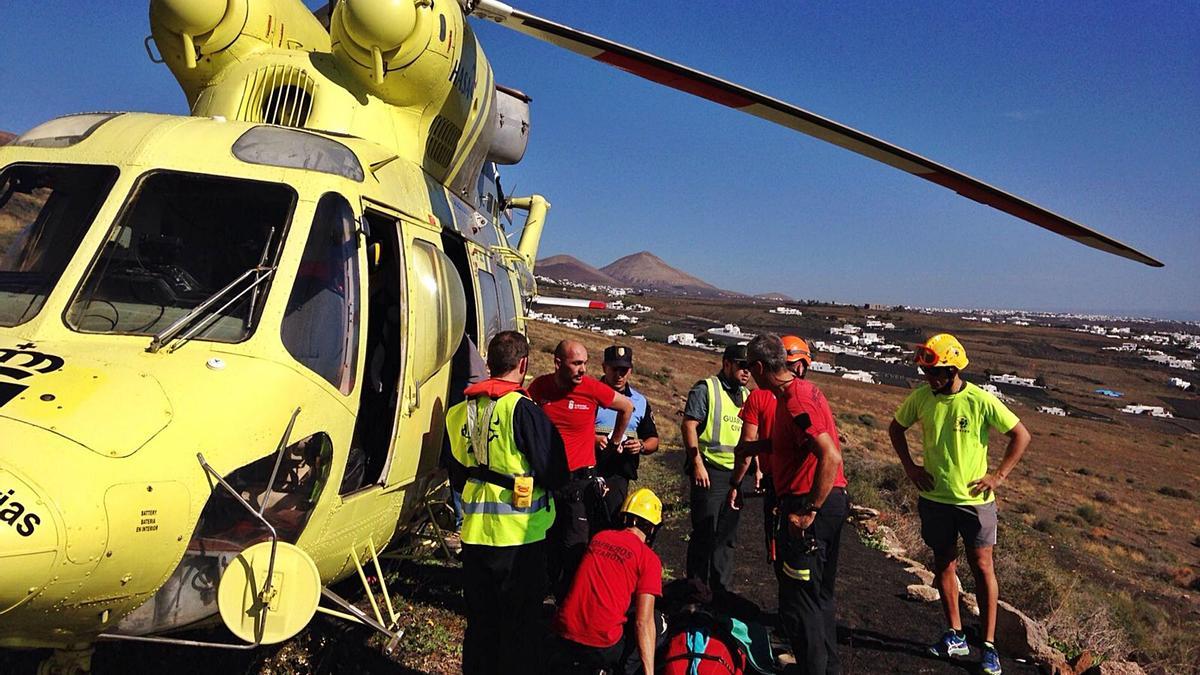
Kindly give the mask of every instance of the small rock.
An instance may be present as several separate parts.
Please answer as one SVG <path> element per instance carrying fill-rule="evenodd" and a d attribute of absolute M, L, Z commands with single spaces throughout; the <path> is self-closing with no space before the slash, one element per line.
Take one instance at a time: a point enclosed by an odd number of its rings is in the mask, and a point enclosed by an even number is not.
<path fill-rule="evenodd" d="M 934 602 L 940 600 L 940 594 L 937 589 L 927 585 L 919 584 L 912 584 L 907 587 L 906 591 L 908 599 L 917 601 L 928 602 Z"/>
<path fill-rule="evenodd" d="M 960 594 L 960 605 L 969 613 L 977 617 L 980 615 L 980 611 L 976 595 L 972 593 L 967 593 L 965 592 Z"/>
<path fill-rule="evenodd" d="M 850 514 L 854 520 L 865 521 L 875 519 L 879 517 L 880 513 L 878 510 L 858 505 L 851 505 Z"/>
<path fill-rule="evenodd" d="M 924 585 L 928 586 L 932 586 L 935 577 L 933 573 L 923 566 L 919 565 L 905 567 L 905 571 L 915 575 L 919 578 Z"/>
<path fill-rule="evenodd" d="M 1094 666 L 1095 659 L 1093 653 L 1089 650 L 1085 650 L 1070 663 L 1073 668 L 1075 673 L 1082 674 Z"/>
<path fill-rule="evenodd" d="M 1044 627 L 1007 602 L 1001 600 L 998 604 L 995 644 L 1001 653 L 1021 658 L 1028 658 L 1039 664 L 1045 672 L 1049 672 L 1055 675 L 1074 675 L 1075 671 L 1060 652 L 1050 646 L 1048 635 Z"/>

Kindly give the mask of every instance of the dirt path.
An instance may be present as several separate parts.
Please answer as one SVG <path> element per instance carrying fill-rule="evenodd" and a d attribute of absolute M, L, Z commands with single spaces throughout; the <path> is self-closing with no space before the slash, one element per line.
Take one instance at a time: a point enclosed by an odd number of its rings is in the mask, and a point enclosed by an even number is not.
<path fill-rule="evenodd" d="M 839 647 L 844 675 L 887 673 L 905 674 L 978 673 L 979 651 L 974 646 L 971 656 L 951 662 L 927 656 L 924 648 L 935 638 L 944 624 L 939 604 L 919 603 L 905 599 L 905 588 L 918 580 L 883 553 L 863 545 L 854 529 L 848 525 L 843 531 L 837 590 Z M 777 607 L 775 578 L 767 561 L 763 541 L 761 502 L 748 499 L 739 526 L 739 537 L 733 588 L 743 602 L 735 602 L 730 612 L 773 626 Z M 683 509 L 674 513 L 659 536 L 656 547 L 665 565 L 681 577 L 683 573 L 689 523 L 685 499 Z M 1037 674 L 1036 666 L 1005 658 L 1003 662 L 1005 674 Z"/>

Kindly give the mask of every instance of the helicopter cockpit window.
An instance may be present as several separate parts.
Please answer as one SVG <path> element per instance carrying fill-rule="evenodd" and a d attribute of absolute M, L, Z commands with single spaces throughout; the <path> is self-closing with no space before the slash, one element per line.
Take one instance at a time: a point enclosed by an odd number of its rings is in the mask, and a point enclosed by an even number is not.
<path fill-rule="evenodd" d="M 500 313 L 502 330 L 515 330 L 517 326 L 517 311 L 513 293 L 511 275 L 510 271 L 502 266 L 496 265 L 496 279 L 498 286 L 498 295 L 501 309 Z"/>
<path fill-rule="evenodd" d="M 41 309 L 48 295 L 64 271 L 117 177 L 118 171 L 114 167 L 75 165 L 13 165 L 0 170 L 0 326 L 11 327 L 32 319 Z"/>
<path fill-rule="evenodd" d="M 244 133 L 232 146 L 233 155 L 242 161 L 254 164 L 311 170 L 340 176 L 360 182 L 364 180 L 364 171 L 356 155 L 344 145 L 333 140 L 313 134 L 286 128 L 259 126 Z"/>
<path fill-rule="evenodd" d="M 344 394 L 350 394 L 354 385 L 356 347 L 358 340 L 359 287 L 355 214 L 345 198 L 335 193 L 328 193 L 319 202 L 281 326 L 281 339 L 290 354 L 299 362 L 322 377 Z"/>
<path fill-rule="evenodd" d="M 96 260 L 66 314 L 68 326 L 82 332 L 142 335 L 157 335 L 182 318 L 191 316 L 189 334 L 196 339 L 223 342 L 240 342 L 252 334 L 271 282 L 253 283 L 246 275 L 258 269 L 271 274 L 296 200 L 296 192 L 284 185 L 238 179 L 157 171 L 141 180 L 124 212 L 110 232 Z"/>

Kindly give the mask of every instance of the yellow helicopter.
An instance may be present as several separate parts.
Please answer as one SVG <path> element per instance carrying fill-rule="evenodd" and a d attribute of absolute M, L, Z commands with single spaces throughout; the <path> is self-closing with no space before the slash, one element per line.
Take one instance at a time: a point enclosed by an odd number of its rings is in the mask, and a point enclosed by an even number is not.
<path fill-rule="evenodd" d="M 1109 237 L 928 159 L 789 104 L 661 58 L 486 0 L 341 0 L 312 13 L 298 0 L 151 0 L 148 50 L 169 67 L 186 94 L 191 116 L 92 112 L 56 118 L 27 131 L 0 152 L 0 648 L 55 648 L 45 672 L 87 672 L 92 644 L 103 638 L 242 648 L 289 639 L 319 611 L 367 624 L 397 640 L 396 617 L 386 592 L 364 613 L 328 589 L 329 583 L 356 574 L 366 585 L 385 547 L 423 513 L 438 473 L 445 411 L 463 374 L 455 355 L 483 347 L 498 330 L 523 329 L 528 305 L 569 301 L 538 297 L 532 271 L 549 203 L 540 196 L 505 196 L 495 166 L 520 162 L 529 136 L 529 98 L 498 84 L 466 18 L 492 21 L 684 92 L 691 93 L 852 150 L 1093 247 L 1158 267 L 1161 263 Z M 220 620 L 241 643 L 205 643 L 168 637 L 172 632 Z M 512 243 L 501 216 L 510 207 L 528 213 L 518 241 Z"/>

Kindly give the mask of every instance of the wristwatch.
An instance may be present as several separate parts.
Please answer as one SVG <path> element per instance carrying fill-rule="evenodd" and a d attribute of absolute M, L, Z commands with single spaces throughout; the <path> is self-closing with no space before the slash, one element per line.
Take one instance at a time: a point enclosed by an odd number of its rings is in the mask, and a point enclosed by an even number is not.
<path fill-rule="evenodd" d="M 809 502 L 805 502 L 801 507 L 798 513 L 803 514 L 815 514 L 819 512 L 819 507 Z"/>

